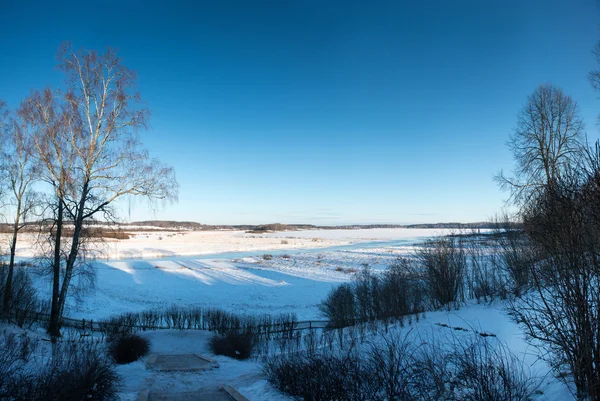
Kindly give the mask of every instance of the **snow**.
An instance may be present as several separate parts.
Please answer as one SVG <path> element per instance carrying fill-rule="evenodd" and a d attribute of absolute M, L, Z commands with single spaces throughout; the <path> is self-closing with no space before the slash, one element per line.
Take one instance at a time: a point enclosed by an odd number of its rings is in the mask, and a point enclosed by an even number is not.
<path fill-rule="evenodd" d="M 163 391 L 194 391 L 204 388 L 211 388 L 217 385 L 231 385 L 251 401 L 293 400 L 279 392 L 269 384 L 264 375 L 260 362 L 254 359 L 246 361 L 237 361 L 226 357 L 213 355 L 207 346 L 212 334 L 200 331 L 186 331 L 167 330 L 142 333 L 151 343 L 152 352 L 175 353 L 199 353 L 213 358 L 220 364 L 221 368 L 201 373 L 196 372 L 156 373 L 148 370 L 142 362 L 121 366 L 117 369 L 125 379 L 123 391 L 131 395 L 148 386 Z M 536 350 L 529 347 L 525 342 L 518 326 L 510 320 L 504 311 L 505 303 L 499 301 L 493 304 L 471 304 L 455 311 L 440 311 L 427 313 L 426 318 L 403 328 L 396 327 L 397 331 L 411 336 L 416 341 L 424 339 L 440 338 L 444 339 L 450 336 L 457 336 L 458 340 L 463 337 L 477 335 L 473 330 L 495 334 L 498 341 L 505 343 L 513 354 L 522 361 L 528 371 L 541 382 L 541 393 L 535 397 L 536 401 L 561 401 L 574 399 L 567 387 L 552 376 L 548 374 L 549 368 L 547 364 L 539 359 Z M 470 330 L 466 332 L 453 330 L 439 325 L 441 323 Z M 377 334 L 371 334 L 364 338 L 365 344 L 377 341 Z"/>
<path fill-rule="evenodd" d="M 386 229 L 364 230 L 313 230 L 271 233 L 258 235 L 237 231 L 159 233 L 155 232 L 139 233 L 131 240 L 106 242 L 108 259 L 95 262 L 97 274 L 95 290 L 84 295 L 81 301 L 70 300 L 65 314 L 72 317 L 98 320 L 123 312 L 162 308 L 172 305 L 216 307 L 237 313 L 258 314 L 296 313 L 299 319 L 322 319 L 317 306 L 333 287 L 352 279 L 354 273 L 367 266 L 377 271 L 385 269 L 399 256 L 412 254 L 413 244 L 433 235 L 441 235 L 440 230 Z M 250 400 L 290 400 L 268 384 L 258 360 L 238 361 L 209 353 L 208 342 L 212 334 L 199 331 L 166 330 L 141 333 L 151 341 L 152 352 L 170 353 L 197 353 L 215 358 L 222 367 L 207 372 L 171 373 L 157 373 L 147 369 L 143 361 L 117 367 L 123 378 L 122 400 L 135 400 L 140 389 L 155 388 L 164 391 L 192 391 L 224 384 L 232 385 Z M 427 313 L 426 319 L 400 330 L 416 335 L 443 335 L 455 331 L 435 323 L 471 328 L 494 334 L 522 359 L 535 375 L 543 379 L 543 392 L 535 400 L 552 401 L 573 399 L 567 387 L 552 376 L 547 365 L 539 359 L 537 350 L 527 345 L 519 328 L 505 314 L 503 301 L 489 305 L 470 304 L 458 310 Z M 19 257 L 35 254 L 31 238 L 21 242 Z M 42 294 L 49 294 L 50 284 L 47 278 L 35 277 L 34 282 Z M 457 335 L 477 335 L 472 332 L 461 332 Z"/>
<path fill-rule="evenodd" d="M 267 237 L 303 239 L 304 238 L 314 238 L 332 240 L 359 241 L 385 241 L 405 239 L 424 238 L 447 235 L 457 231 L 456 230 L 444 229 L 388 228 L 374 228 L 372 229 L 358 229 L 306 230 L 287 232 L 288 231 L 268 233 L 263 235 Z"/>
<path fill-rule="evenodd" d="M 320 230 L 289 231 L 261 234 L 254 234 L 243 231 L 224 230 L 220 231 L 159 231 L 133 232 L 130 239 L 122 240 L 108 239 L 100 243 L 93 244 L 97 257 L 109 260 L 134 259 L 208 255 L 235 252 L 251 252 L 280 250 L 325 248 L 362 242 L 418 239 L 446 234 L 452 230 L 422 229 L 399 229 Z M 22 233 L 19 238 L 16 254 L 20 257 L 31 257 L 39 255 L 36 235 L 31 233 Z M 8 243 L 8 234 L 0 234 L 0 242 Z"/>

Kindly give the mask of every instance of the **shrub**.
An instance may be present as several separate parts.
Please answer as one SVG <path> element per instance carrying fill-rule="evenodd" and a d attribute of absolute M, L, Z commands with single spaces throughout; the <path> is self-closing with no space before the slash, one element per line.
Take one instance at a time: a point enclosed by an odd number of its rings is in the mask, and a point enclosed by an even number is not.
<path fill-rule="evenodd" d="M 125 364 L 133 362 L 148 354 L 150 349 L 150 345 L 148 340 L 136 334 L 127 334 L 129 335 L 124 335 L 115 339 L 109 343 L 109 353 L 116 362 L 120 364 Z"/>
<path fill-rule="evenodd" d="M 379 318 L 389 319 L 390 318 L 401 318 L 406 315 L 413 314 L 417 314 L 423 312 L 425 308 L 424 286 L 422 281 L 415 273 L 416 269 L 411 260 L 402 258 L 399 258 L 384 274 L 382 279 L 381 288 L 379 295 L 381 299 L 381 310 Z"/>
<path fill-rule="evenodd" d="M 37 384 L 32 390 L 33 394 L 29 395 L 26 399 L 56 401 L 76 401 L 89 400 L 96 401 L 111 400 L 115 398 L 118 392 L 119 377 L 114 370 L 114 366 L 95 349 L 76 351 L 65 360 L 57 362 L 51 366 L 37 378 Z"/>
<path fill-rule="evenodd" d="M 490 248 L 484 248 L 481 244 L 474 240 L 470 240 L 466 251 L 470 264 L 470 268 L 467 275 L 467 287 L 470 297 L 477 299 L 478 302 L 484 301 L 485 302 L 491 301 L 494 297 L 499 296 L 502 298 L 507 298 L 509 284 L 507 280 L 509 276 L 502 266 L 504 260 L 502 251 L 496 247 L 492 248 L 490 253 Z M 500 244 L 497 239 L 496 244 Z"/>
<path fill-rule="evenodd" d="M 362 271 L 355 276 L 352 286 L 356 303 L 357 318 L 363 322 L 375 320 L 380 315 L 381 303 L 381 298 L 380 293 L 381 287 L 379 277 L 371 272 L 369 268 L 365 267 Z"/>
<path fill-rule="evenodd" d="M 113 364 L 103 356 L 99 349 L 92 345 L 79 342 L 67 342 L 54 344 L 51 360 L 35 359 L 35 355 L 31 354 L 31 341 L 22 336 L 5 335 L 0 340 L 0 399 L 16 401 L 80 401 L 84 400 L 101 401 L 115 399 L 118 391 L 119 378 L 115 372 Z"/>
<path fill-rule="evenodd" d="M 508 349 L 504 344 L 497 342 L 493 345 L 492 340 L 479 336 L 474 336 L 454 348 L 451 358 L 456 370 L 457 392 L 461 400 L 470 401 L 495 401 L 499 400 L 522 401 L 529 401 L 535 389 L 532 380 L 524 369 L 522 364 Z"/>
<path fill-rule="evenodd" d="M 251 332 L 239 333 L 232 333 L 234 332 L 223 335 L 218 335 L 213 337 L 210 342 L 210 347 L 213 353 L 217 355 L 223 355 L 240 360 L 244 360 L 249 358 L 255 345 L 255 337 Z"/>
<path fill-rule="evenodd" d="M 343 284 L 331 291 L 319 307 L 324 316 L 329 320 L 331 327 L 338 328 L 346 327 L 359 322 L 365 322 L 377 320 L 388 320 L 392 318 L 398 319 L 413 314 L 417 315 L 425 310 L 424 284 L 422 279 L 415 274 L 416 269 L 408 259 L 398 259 L 389 269 L 382 274 L 374 273 L 367 267 L 358 273 L 351 284 Z M 337 271 L 349 272 L 340 267 Z"/>
<path fill-rule="evenodd" d="M 484 401 L 523 401 L 530 400 L 536 389 L 533 381 L 516 358 L 499 342 L 492 343 L 492 339 L 474 336 L 466 340 L 453 336 L 444 339 L 436 338 L 419 339 L 404 333 L 382 334 L 368 346 L 360 348 L 356 341 L 345 347 L 325 347 L 313 352 L 292 353 L 267 359 L 264 364 L 265 373 L 270 383 L 284 393 L 306 400 L 357 400 L 386 401 L 392 400 L 409 401 L 451 400 Z"/>
<path fill-rule="evenodd" d="M 23 352 L 22 347 L 18 338 L 15 334 L 7 334 L 5 331 L 0 338 L 0 400 L 8 399 L 9 400 L 17 396 L 21 390 L 20 382 L 24 379 L 24 372 L 25 360 L 22 356 Z"/>
<path fill-rule="evenodd" d="M 16 323 L 20 327 L 30 326 L 38 321 L 40 313 L 45 306 L 38 298 L 34 287 L 32 281 L 27 272 L 22 266 L 15 266 L 15 268 L 12 285 L 12 295 L 9 306 L 10 312 L 8 318 Z M 3 266 L 0 270 L 0 300 L 4 295 L 4 286 L 8 269 Z"/>
<path fill-rule="evenodd" d="M 353 290 L 351 285 L 345 283 L 331 290 L 327 297 L 319 306 L 319 308 L 325 317 L 329 320 L 329 324 L 331 327 L 338 328 L 346 327 L 355 323 L 356 315 L 356 311 L 355 300 Z"/>
<path fill-rule="evenodd" d="M 368 372 L 365 364 L 361 361 L 360 356 L 352 347 L 344 351 L 334 352 L 326 350 L 318 353 L 306 353 L 292 354 L 282 357 L 268 359 L 264 365 L 265 372 L 272 385 L 287 394 L 306 400 L 378 400 L 374 397 L 376 390 L 374 381 L 369 380 Z"/>
<path fill-rule="evenodd" d="M 460 303 L 464 301 L 464 291 L 467 268 L 467 259 L 462 239 L 448 238 L 441 238 L 434 241 L 429 241 L 417 251 L 417 258 L 423 268 L 432 307 L 436 309 L 442 307 L 450 308 L 457 307 Z"/>

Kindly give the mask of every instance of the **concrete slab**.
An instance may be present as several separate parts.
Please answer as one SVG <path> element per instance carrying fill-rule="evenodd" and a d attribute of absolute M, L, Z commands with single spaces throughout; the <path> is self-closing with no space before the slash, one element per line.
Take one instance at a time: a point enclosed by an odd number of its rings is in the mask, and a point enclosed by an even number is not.
<path fill-rule="evenodd" d="M 223 388 L 212 388 L 210 389 L 205 389 L 198 391 L 189 392 L 169 393 L 150 391 L 148 401 L 231 401 L 233 400 Z"/>
<path fill-rule="evenodd" d="M 195 354 L 180 354 L 176 355 L 156 354 L 149 357 L 146 363 L 147 367 L 156 371 L 162 372 L 181 371 L 201 371 L 218 368 L 218 364 L 214 361 L 208 358 L 205 358 Z"/>
<path fill-rule="evenodd" d="M 223 389 L 233 400 L 238 401 L 247 401 L 249 400 L 237 391 L 237 390 L 230 386 L 224 384 Z"/>

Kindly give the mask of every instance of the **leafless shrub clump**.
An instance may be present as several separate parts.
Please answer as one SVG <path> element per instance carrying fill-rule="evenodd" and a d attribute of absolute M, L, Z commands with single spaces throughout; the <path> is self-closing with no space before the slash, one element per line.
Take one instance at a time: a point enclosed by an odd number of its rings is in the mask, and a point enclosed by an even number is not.
<path fill-rule="evenodd" d="M 134 362 L 140 358 L 146 356 L 150 350 L 150 344 L 147 339 L 136 334 L 127 334 L 113 339 L 109 344 L 108 351 L 109 355 L 113 358 L 116 363 L 123 364 Z"/>
<path fill-rule="evenodd" d="M 494 338 L 475 337 L 466 339 L 454 337 L 441 341 L 430 338 L 425 340 L 395 333 L 378 335 L 370 344 L 360 347 L 357 342 L 350 342 L 348 346 L 296 353 L 268 358 L 264 365 L 268 380 L 276 387 L 287 394 L 307 400 L 335 399 L 354 400 L 408 400 L 457 399 L 475 401 L 525 401 L 530 399 L 536 389 L 536 384 L 518 359 L 501 343 Z"/>
<path fill-rule="evenodd" d="M 19 401 L 31 400 L 35 401 L 54 400 L 76 401 L 81 400 L 111 400 L 115 398 L 120 380 L 116 373 L 112 364 L 95 345 L 81 342 L 67 342 L 54 344 L 52 353 L 48 355 L 42 354 L 34 342 L 26 336 L 9 335 L 5 333 L 0 339 L 0 399 Z"/>
<path fill-rule="evenodd" d="M 353 289 L 350 284 L 342 284 L 331 291 L 327 297 L 319 306 L 321 311 L 327 318 L 331 327 L 340 328 L 346 327 L 355 323 L 357 318 L 355 300 Z"/>
<path fill-rule="evenodd" d="M 34 324 L 40 322 L 40 314 L 47 311 L 44 303 L 40 301 L 37 295 L 31 279 L 24 268 L 17 266 L 12 279 L 12 296 L 10 297 L 9 312 L 4 314 L 4 318 L 15 323 L 20 327 L 30 327 Z M 0 282 L 5 282 L 7 271 L 4 266 L 0 266 Z M 0 284 L 0 297 L 3 297 L 4 286 Z"/>
<path fill-rule="evenodd" d="M 328 319 L 332 327 L 338 328 L 345 327 L 360 322 L 369 322 L 379 320 L 401 319 L 407 315 L 420 313 L 424 311 L 423 281 L 414 272 L 414 267 L 412 262 L 406 259 L 399 259 L 383 274 L 376 273 L 367 268 L 356 274 L 351 284 L 343 284 L 332 290 L 320 306 L 321 311 Z"/>
<path fill-rule="evenodd" d="M 468 298 L 476 299 L 479 302 L 491 302 L 494 298 L 499 297 L 505 299 L 509 290 L 508 275 L 502 263 L 503 259 L 502 247 L 497 245 L 501 240 L 494 238 L 494 245 L 483 245 L 475 241 L 467 241 L 466 248 L 468 267 L 466 278 L 466 290 Z"/>
<path fill-rule="evenodd" d="M 493 260 L 505 274 L 507 291 L 518 297 L 523 293 L 528 291 L 531 283 L 531 266 L 535 261 L 531 242 L 528 236 L 522 229 L 515 229 L 508 216 L 504 216 L 496 219 L 495 223 L 496 227 L 495 234 L 497 250 L 494 254 L 495 259 Z"/>
<path fill-rule="evenodd" d="M 244 360 L 249 359 L 256 344 L 256 336 L 250 331 L 246 331 L 248 332 L 236 333 L 231 332 L 224 335 L 217 335 L 211 338 L 210 344 L 210 348 L 214 354 L 227 356 L 235 359 Z"/>
<path fill-rule="evenodd" d="M 467 274 L 467 253 L 462 239 L 448 237 L 429 241 L 418 249 L 416 256 L 420 267 L 423 271 L 425 282 L 426 282 L 431 304 L 434 309 L 444 307 L 448 309 L 459 306 L 465 300 L 465 282 Z"/>
<path fill-rule="evenodd" d="M 293 337 L 296 332 L 297 318 L 293 313 L 284 313 L 277 315 L 241 315 L 215 308 L 187 307 L 172 306 L 161 310 L 149 310 L 140 312 L 123 314 L 101 321 L 97 323 L 102 333 L 103 339 L 110 343 L 121 337 L 133 334 L 138 331 L 151 330 L 161 328 L 170 328 L 183 330 L 192 329 L 211 331 L 223 336 L 249 333 L 255 338 L 255 342 L 268 341 Z"/>

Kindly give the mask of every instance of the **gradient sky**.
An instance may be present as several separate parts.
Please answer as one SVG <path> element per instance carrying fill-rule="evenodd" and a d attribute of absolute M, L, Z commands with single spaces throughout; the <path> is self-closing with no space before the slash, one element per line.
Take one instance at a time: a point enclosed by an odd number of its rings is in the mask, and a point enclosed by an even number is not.
<path fill-rule="evenodd" d="M 0 96 L 13 108 L 34 88 L 57 87 L 63 78 L 56 68 L 55 54 L 61 41 L 71 40 L 75 47 L 101 50 L 108 46 L 117 48 L 125 64 L 139 73 L 139 88 L 152 113 L 152 129 L 143 135 L 151 154 L 174 166 L 180 185 L 180 203 L 153 210 L 137 200 L 123 206 L 124 219 L 173 219 L 225 224 L 271 222 L 329 224 L 370 223 L 400 223 L 486 220 L 500 210 L 506 197 L 491 179 L 500 169 L 510 170 L 513 164 L 506 142 L 527 95 L 542 83 L 555 83 L 579 103 L 591 139 L 599 138 L 596 118 L 600 110 L 600 101 L 587 82 L 587 73 L 598 66 L 591 50 L 600 38 L 600 6 L 595 0 L 413 1 L 216 1 L 81 1 L 73 2 L 0 0 Z"/>

